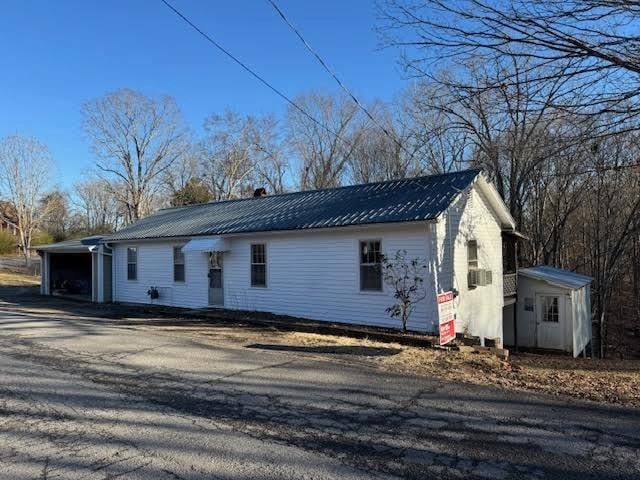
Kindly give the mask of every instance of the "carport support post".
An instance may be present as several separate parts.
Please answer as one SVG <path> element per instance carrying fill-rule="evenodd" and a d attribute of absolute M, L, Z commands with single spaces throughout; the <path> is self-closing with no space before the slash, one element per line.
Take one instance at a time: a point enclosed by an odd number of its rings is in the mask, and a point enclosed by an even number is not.
<path fill-rule="evenodd" d="M 516 282 L 516 286 L 515 301 L 513 310 L 514 328 L 514 351 L 518 353 L 518 333 L 517 329 L 518 307 L 518 302 L 517 304 L 518 296 L 518 238 L 514 242 L 514 261 L 516 277 L 515 278 Z"/>
<path fill-rule="evenodd" d="M 42 295 L 50 295 L 50 280 L 49 282 L 50 275 L 49 260 L 49 256 L 48 252 L 44 251 L 40 251 L 39 254 L 41 258 L 41 270 L 40 274 L 41 278 L 41 282 L 40 291 Z"/>

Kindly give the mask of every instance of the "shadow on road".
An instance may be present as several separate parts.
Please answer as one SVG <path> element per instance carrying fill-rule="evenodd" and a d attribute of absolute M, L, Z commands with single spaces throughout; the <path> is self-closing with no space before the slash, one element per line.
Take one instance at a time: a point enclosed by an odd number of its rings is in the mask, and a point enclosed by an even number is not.
<path fill-rule="evenodd" d="M 361 356 L 391 356 L 400 353 L 402 350 L 398 348 L 382 348 L 362 346 L 333 345 L 311 346 L 286 345 L 276 344 L 252 344 L 245 347 L 249 348 L 267 350 L 292 352 L 311 353 L 333 354 Z"/>

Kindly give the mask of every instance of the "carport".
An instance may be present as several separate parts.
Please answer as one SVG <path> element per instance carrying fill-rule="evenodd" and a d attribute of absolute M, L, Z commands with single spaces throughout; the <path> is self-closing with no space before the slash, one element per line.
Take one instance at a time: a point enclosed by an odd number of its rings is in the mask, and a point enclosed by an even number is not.
<path fill-rule="evenodd" d="M 111 250 L 102 244 L 100 235 L 76 240 L 71 240 L 43 246 L 36 248 L 42 259 L 41 280 L 41 294 L 46 295 L 59 295 L 89 300 L 96 302 L 111 302 Z"/>

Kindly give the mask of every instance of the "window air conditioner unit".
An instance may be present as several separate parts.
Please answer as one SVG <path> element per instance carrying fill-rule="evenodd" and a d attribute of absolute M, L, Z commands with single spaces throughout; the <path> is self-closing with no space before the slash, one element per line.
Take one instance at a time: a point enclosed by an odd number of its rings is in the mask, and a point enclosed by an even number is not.
<path fill-rule="evenodd" d="M 468 286 L 471 287 L 484 286 L 492 284 L 492 270 L 477 269 L 468 271 Z"/>

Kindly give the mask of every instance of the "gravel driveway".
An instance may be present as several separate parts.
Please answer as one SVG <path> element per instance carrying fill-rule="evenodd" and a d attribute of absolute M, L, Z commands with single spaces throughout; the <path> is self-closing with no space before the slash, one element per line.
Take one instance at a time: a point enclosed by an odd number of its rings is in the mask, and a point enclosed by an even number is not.
<path fill-rule="evenodd" d="M 640 478 L 640 411 L 573 402 L 569 403 L 545 397 L 380 372 L 357 361 L 295 351 L 268 351 L 213 338 L 204 340 L 144 325 L 123 326 L 115 320 L 77 312 L 58 301 L 47 304 L 24 306 L 0 291 L 0 479 L 294 479 L 436 478 L 591 479 Z"/>

